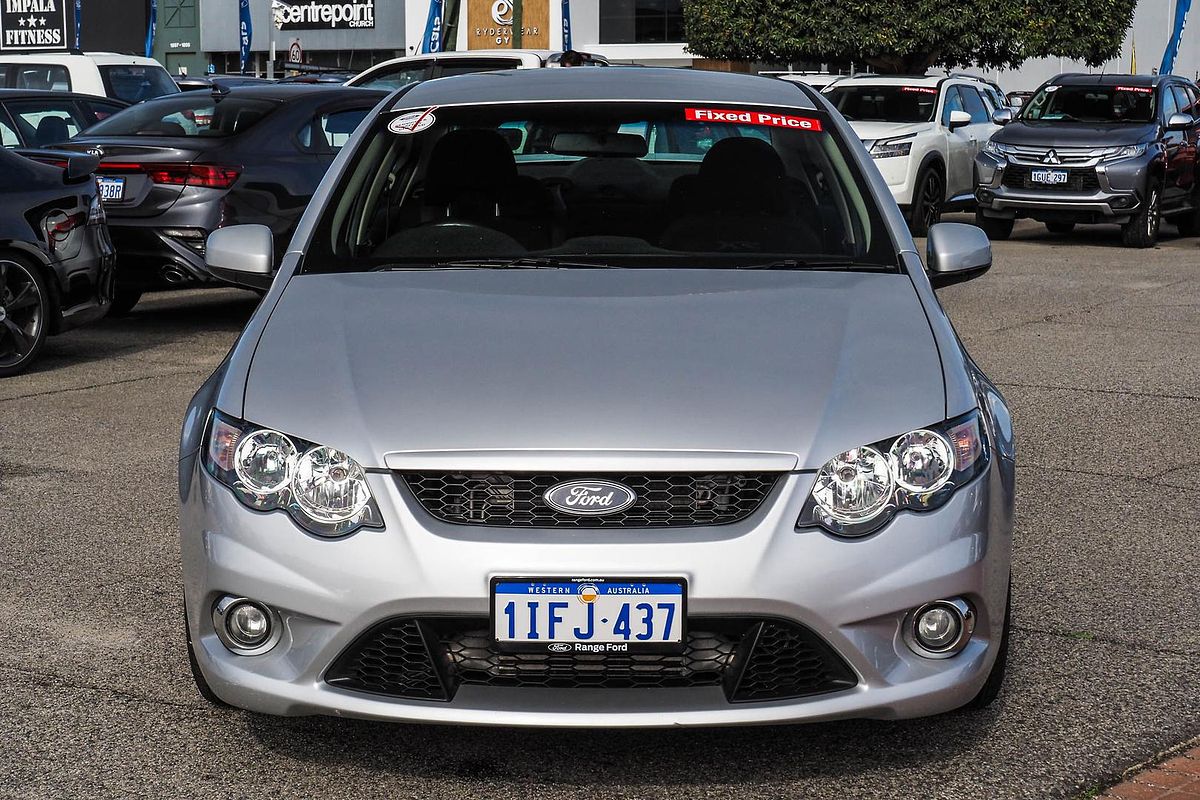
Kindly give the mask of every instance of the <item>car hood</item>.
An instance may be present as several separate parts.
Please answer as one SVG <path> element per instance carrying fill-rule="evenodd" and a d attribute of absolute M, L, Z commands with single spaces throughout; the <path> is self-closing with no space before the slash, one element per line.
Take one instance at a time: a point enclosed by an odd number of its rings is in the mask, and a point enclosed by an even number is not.
<path fill-rule="evenodd" d="M 942 367 L 929 325 L 908 275 L 875 273 L 697 270 L 579 270 L 403 271 L 295 276 L 266 323 L 248 372 L 243 414 L 250 421 L 344 450 L 368 467 L 383 467 L 387 453 L 448 450 L 792 453 L 799 468 L 815 468 L 840 451 L 940 421 L 946 412 Z"/>
<path fill-rule="evenodd" d="M 999 130 L 992 138 L 999 143 L 1017 145 L 1055 147 L 1104 147 L 1136 144 L 1157 136 L 1157 127 L 1153 124 L 1101 124 L 1052 121 L 1048 122 L 1015 120 Z"/>
<path fill-rule="evenodd" d="M 848 121 L 851 127 L 863 142 L 873 142 L 877 140 L 922 133 L 928 131 L 934 124 L 929 122 L 917 123 L 902 123 L 859 121 Z"/>

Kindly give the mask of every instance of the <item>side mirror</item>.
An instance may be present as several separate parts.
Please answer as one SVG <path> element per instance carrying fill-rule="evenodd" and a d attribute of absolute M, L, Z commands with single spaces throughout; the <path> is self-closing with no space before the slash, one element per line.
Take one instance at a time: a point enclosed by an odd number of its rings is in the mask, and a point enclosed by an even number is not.
<path fill-rule="evenodd" d="M 217 229 L 208 236 L 206 247 L 206 267 L 214 276 L 243 287 L 258 289 L 269 289 L 273 279 L 274 257 L 274 243 L 272 231 L 264 225 L 246 224 Z"/>
<path fill-rule="evenodd" d="M 1005 107 L 996 110 L 991 116 L 991 121 L 995 124 L 1001 126 L 1006 125 L 1013 120 L 1014 116 L 1012 108 Z"/>
<path fill-rule="evenodd" d="M 992 262 L 991 244 L 985 232 L 974 225 L 958 223 L 939 223 L 930 227 L 927 240 L 926 270 L 931 283 L 935 289 L 967 281 L 980 276 L 990 269 Z"/>
<path fill-rule="evenodd" d="M 960 110 L 950 111 L 948 128 L 952 131 L 964 126 L 971 124 L 971 117 L 969 113 Z"/>
<path fill-rule="evenodd" d="M 1166 128 L 1169 131 L 1181 131 L 1189 129 L 1195 124 L 1195 120 L 1190 115 L 1182 113 L 1173 113 L 1168 120 Z"/>

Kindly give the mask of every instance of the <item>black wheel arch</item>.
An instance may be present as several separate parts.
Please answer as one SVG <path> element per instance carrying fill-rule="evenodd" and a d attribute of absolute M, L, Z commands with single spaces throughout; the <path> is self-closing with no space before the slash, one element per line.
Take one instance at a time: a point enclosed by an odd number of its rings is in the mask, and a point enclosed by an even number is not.
<path fill-rule="evenodd" d="M 61 331 L 62 323 L 61 295 L 58 275 L 53 265 L 42 249 L 21 240 L 7 239 L 0 239 L 0 255 L 10 253 L 32 265 L 38 270 L 47 288 L 49 309 L 49 316 L 47 328 L 47 335 L 55 335 Z"/>

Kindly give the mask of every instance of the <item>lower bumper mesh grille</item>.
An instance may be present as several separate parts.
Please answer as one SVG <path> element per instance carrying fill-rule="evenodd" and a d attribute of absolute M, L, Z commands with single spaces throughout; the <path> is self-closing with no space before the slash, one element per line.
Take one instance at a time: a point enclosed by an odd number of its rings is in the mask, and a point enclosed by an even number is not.
<path fill-rule="evenodd" d="M 783 620 L 735 618 L 689 618 L 689 636 L 683 652 L 674 654 L 568 654 L 500 652 L 492 643 L 486 618 L 394 618 L 373 627 L 347 648 L 328 671 L 325 681 L 340 688 L 411 699 L 451 700 L 460 685 L 557 688 L 673 688 L 721 686 L 730 702 L 766 701 L 801 697 L 846 689 L 858 683 L 851 669 L 828 645 L 806 628 Z"/>

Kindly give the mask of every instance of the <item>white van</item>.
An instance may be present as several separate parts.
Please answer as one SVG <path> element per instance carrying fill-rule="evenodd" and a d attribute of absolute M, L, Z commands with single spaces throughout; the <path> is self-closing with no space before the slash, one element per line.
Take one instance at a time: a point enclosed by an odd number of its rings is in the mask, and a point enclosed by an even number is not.
<path fill-rule="evenodd" d="M 66 91 L 118 99 L 128 103 L 132 103 L 180 91 L 169 74 L 155 59 L 111 53 L 46 52 L 44 53 L 0 54 L 0 88 L 6 88 Z"/>

